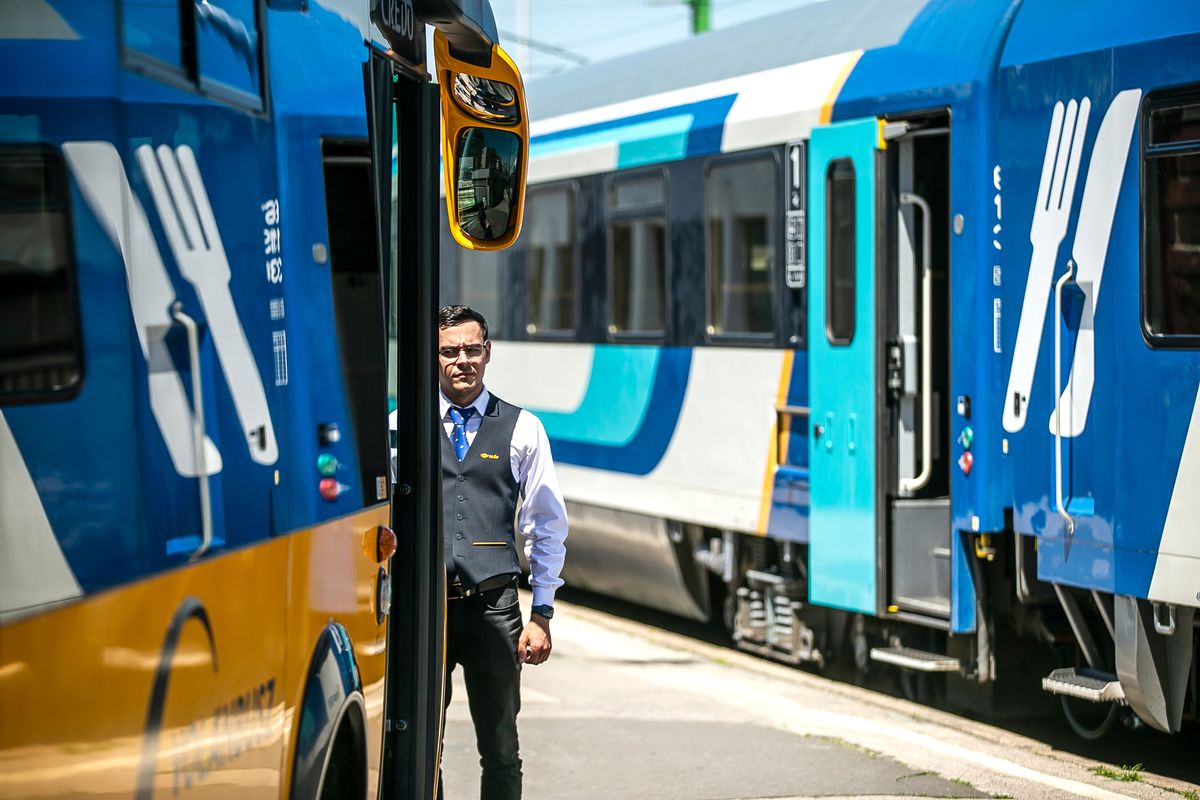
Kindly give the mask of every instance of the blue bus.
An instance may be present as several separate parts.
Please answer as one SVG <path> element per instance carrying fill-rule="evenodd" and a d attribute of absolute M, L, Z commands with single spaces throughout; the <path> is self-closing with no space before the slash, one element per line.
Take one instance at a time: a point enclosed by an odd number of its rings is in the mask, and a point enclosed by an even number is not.
<path fill-rule="evenodd" d="M 0 11 L 0 543 L 0 797 L 177 795 L 186 792 L 223 797 L 430 797 L 435 786 L 442 710 L 444 575 L 438 530 L 439 499 L 434 378 L 439 122 L 471 139 L 507 138 L 511 152 L 523 154 L 525 115 L 520 76 L 501 49 L 488 3 L 423 2 L 418 15 L 411 0 L 23 0 Z M 511 113 L 497 124 L 472 109 L 491 80 L 507 84 Z M 521 185 L 511 184 L 509 218 L 492 222 L 511 241 L 519 230 Z M 436 25 L 438 85 L 426 69 L 426 20 Z M 399 409 L 399 457 L 389 466 L 388 412 Z M 472 176 L 456 138 L 445 157 Z"/>

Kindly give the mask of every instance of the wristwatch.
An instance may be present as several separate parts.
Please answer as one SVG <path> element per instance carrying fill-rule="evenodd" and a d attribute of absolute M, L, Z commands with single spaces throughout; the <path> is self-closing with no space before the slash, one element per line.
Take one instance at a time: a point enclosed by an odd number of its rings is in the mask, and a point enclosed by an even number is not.
<path fill-rule="evenodd" d="M 531 613 L 541 616 L 548 620 L 553 618 L 554 613 L 554 609 L 552 605 L 535 605 L 531 607 Z"/>

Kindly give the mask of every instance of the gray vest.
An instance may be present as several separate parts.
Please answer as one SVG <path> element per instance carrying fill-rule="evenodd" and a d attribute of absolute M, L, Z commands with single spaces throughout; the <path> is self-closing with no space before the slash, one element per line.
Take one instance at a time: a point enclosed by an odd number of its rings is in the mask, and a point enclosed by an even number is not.
<path fill-rule="evenodd" d="M 514 521 L 519 488 L 512 472 L 510 446 L 516 421 L 521 409 L 491 395 L 479 428 L 462 462 L 458 461 L 449 436 L 441 436 L 443 501 L 442 508 L 445 562 L 450 582 L 457 580 L 465 587 L 472 587 L 489 578 L 504 574 L 518 575 L 520 568 L 516 549 Z"/>

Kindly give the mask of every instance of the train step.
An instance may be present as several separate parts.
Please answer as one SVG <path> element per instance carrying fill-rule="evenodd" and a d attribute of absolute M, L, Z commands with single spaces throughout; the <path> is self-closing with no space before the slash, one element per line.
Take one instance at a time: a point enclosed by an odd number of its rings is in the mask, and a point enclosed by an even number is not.
<path fill-rule="evenodd" d="M 1043 689 L 1054 694 L 1063 695 L 1097 703 L 1112 702 L 1125 704 L 1125 693 L 1116 675 L 1085 668 L 1060 668 L 1055 670 L 1041 681 Z"/>
<path fill-rule="evenodd" d="M 888 647 L 886 648 L 873 648 L 870 652 L 870 658 L 876 661 L 895 665 L 907 669 L 924 672 L 952 672 L 961 670 L 961 664 L 958 659 L 947 655 L 929 652 L 907 647 Z"/>

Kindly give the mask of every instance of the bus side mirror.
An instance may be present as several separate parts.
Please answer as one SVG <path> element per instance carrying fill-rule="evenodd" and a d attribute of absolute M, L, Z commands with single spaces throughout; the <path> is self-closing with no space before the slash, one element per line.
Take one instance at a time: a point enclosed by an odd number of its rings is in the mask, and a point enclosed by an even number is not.
<path fill-rule="evenodd" d="M 469 250 L 500 251 L 515 242 L 522 224 L 528 155 L 528 117 L 521 76 L 512 60 L 497 44 L 492 47 L 490 65 L 484 68 L 454 57 L 441 29 L 434 32 L 435 63 L 440 90 L 442 115 L 443 161 L 448 218 L 454 239 Z"/>

